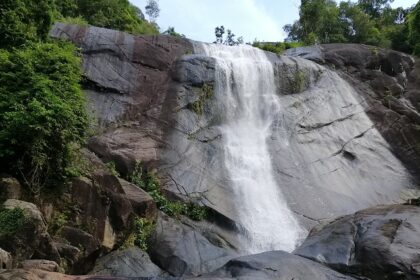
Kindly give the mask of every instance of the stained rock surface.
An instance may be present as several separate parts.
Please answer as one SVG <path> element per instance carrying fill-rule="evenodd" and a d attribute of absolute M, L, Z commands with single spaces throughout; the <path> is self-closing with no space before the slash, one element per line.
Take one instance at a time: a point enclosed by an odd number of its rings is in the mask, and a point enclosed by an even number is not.
<path fill-rule="evenodd" d="M 242 257 L 229 261 L 226 265 L 211 274 L 205 275 L 202 278 L 207 280 L 212 279 L 238 279 L 242 280 L 249 279 L 286 280 L 294 279 L 307 280 L 337 280 L 341 279 L 346 280 L 350 280 L 355 278 L 346 276 L 310 260 L 281 251 L 273 251 L 259 254 Z"/>
<path fill-rule="evenodd" d="M 89 273 L 92 275 L 96 275 L 120 277 L 154 277 L 159 276 L 165 274 L 161 269 L 151 262 L 150 258 L 147 254 L 136 247 L 132 247 L 124 250 L 115 251 L 97 260 L 94 269 Z"/>
<path fill-rule="evenodd" d="M 157 223 L 155 232 L 151 238 L 149 252 L 152 260 L 167 272 L 174 276 L 195 276 L 210 272 L 222 266 L 230 259 L 234 257 L 233 253 L 218 247 L 212 244 L 203 236 L 198 232 L 186 225 L 163 214 L 160 214 Z"/>
<path fill-rule="evenodd" d="M 419 237 L 420 225 L 420 207 L 407 205 L 393 205 L 391 206 L 380 206 L 363 210 L 341 218 L 320 228 L 314 228 L 302 245 L 295 250 L 295 254 L 318 261 L 344 273 L 353 273 L 373 279 L 420 279 L 420 241 Z"/>
<path fill-rule="evenodd" d="M 401 194 L 415 194 L 418 170 L 418 111 L 418 63 L 408 55 L 365 46 L 334 44 L 290 51 L 281 57 L 266 53 L 273 64 L 278 96 L 281 100 L 282 110 L 272 128 L 272 136 L 268 139 L 276 182 L 286 198 L 288 204 L 306 230 L 326 220 L 379 204 L 401 202 Z M 89 148 L 106 162 L 113 161 L 122 175 L 131 172 L 136 161 L 141 161 L 150 168 L 155 168 L 168 197 L 201 203 L 212 209 L 215 218 L 203 226 L 227 242 L 225 247 L 242 248 L 236 237 L 239 229 L 237 225 L 239 207 L 231 201 L 234 196 L 224 162 L 223 137 L 219 127 L 223 122 L 223 96 L 215 96 L 215 82 L 216 61 L 198 52 L 198 43 L 168 36 L 134 36 L 121 32 L 101 28 L 56 24 L 50 33 L 53 37 L 71 40 L 81 48 L 87 81 L 84 86 L 92 112 L 98 120 L 98 134 L 89 140 Z"/>

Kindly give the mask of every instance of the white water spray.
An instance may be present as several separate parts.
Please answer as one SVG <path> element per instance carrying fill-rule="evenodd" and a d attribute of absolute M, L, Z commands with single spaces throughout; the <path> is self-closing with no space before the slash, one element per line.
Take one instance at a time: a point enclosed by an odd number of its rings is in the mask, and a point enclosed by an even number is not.
<path fill-rule="evenodd" d="M 243 239 L 245 250 L 249 253 L 254 253 L 279 249 L 287 251 L 292 251 L 303 236 L 304 232 L 290 210 L 273 176 L 273 169 L 268 147 L 267 140 L 271 135 L 273 125 L 281 113 L 281 105 L 277 95 L 274 80 L 273 66 L 263 51 L 249 46 L 241 46 L 233 47 L 211 44 L 203 44 L 199 46 L 206 55 L 216 59 L 216 71 L 215 94 L 220 107 L 223 108 L 223 123 L 221 127 L 225 158 L 225 165 L 231 180 L 231 186 L 236 196 L 233 200 L 238 211 L 240 224 L 244 231 Z"/>

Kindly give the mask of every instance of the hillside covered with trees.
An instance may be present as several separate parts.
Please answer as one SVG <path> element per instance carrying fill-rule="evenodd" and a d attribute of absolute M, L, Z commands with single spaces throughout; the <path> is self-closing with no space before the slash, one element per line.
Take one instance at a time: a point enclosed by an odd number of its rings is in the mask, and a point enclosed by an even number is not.
<path fill-rule="evenodd" d="M 42 0 L 38 1 L 14 0 L 4 0 L 0 5 L 0 165 L 7 168 L 3 171 L 20 178 L 34 194 L 38 194 L 42 187 L 55 184 L 70 176 L 77 175 L 79 168 L 76 163 L 78 148 L 83 144 L 88 133 L 88 117 L 85 111 L 85 100 L 80 87 L 82 77 L 80 56 L 77 49 L 71 43 L 48 39 L 48 33 L 53 23 L 57 21 L 85 25 L 92 25 L 120 30 L 135 34 L 159 34 L 157 25 L 146 21 L 141 11 L 126 0 Z"/>
<path fill-rule="evenodd" d="M 420 3 L 408 9 L 398 8 L 392 8 L 390 5 L 394 0 L 374 0 L 342 1 L 338 3 L 332 0 L 302 0 L 299 13 L 299 19 L 292 24 L 287 25 L 283 28 L 288 34 L 286 41 L 291 42 L 300 42 L 306 45 L 318 43 L 322 44 L 327 43 L 355 43 L 372 45 L 420 55 Z"/>

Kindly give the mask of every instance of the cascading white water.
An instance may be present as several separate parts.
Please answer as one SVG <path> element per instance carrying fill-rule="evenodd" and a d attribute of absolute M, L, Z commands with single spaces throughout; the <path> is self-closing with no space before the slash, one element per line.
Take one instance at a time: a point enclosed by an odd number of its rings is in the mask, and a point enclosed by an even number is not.
<path fill-rule="evenodd" d="M 278 122 L 281 111 L 281 105 L 277 95 L 274 80 L 273 66 L 263 51 L 249 46 L 241 46 L 233 47 L 211 44 L 203 44 L 198 48 L 208 56 L 216 59 L 216 72 L 215 93 L 218 104 L 223 110 L 223 123 L 220 128 L 224 146 L 225 165 L 231 180 L 231 186 L 236 197 L 232 199 L 239 214 L 240 225 L 243 229 L 243 240 L 247 253 L 254 253 L 278 249 L 289 251 L 293 250 L 299 240 L 304 235 L 304 231 L 299 225 L 293 214 L 290 210 L 274 178 L 273 169 L 268 147 L 267 140 L 271 135 L 273 124 Z"/>

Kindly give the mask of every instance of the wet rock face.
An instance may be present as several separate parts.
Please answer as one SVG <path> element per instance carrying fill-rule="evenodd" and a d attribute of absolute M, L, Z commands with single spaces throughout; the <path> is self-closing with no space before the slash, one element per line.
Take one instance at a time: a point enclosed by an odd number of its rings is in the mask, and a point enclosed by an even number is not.
<path fill-rule="evenodd" d="M 291 279 L 314 280 L 336 280 L 340 279 L 345 280 L 350 280 L 355 278 L 346 276 L 310 260 L 281 251 L 273 251 L 259 254 L 242 257 L 229 261 L 226 265 L 214 272 L 202 277 L 204 279 L 248 279 L 287 280 Z"/>
<path fill-rule="evenodd" d="M 149 252 L 151 259 L 163 269 L 173 276 L 195 276 L 210 272 L 222 266 L 230 259 L 235 256 L 226 250 L 218 247 L 212 244 L 202 235 L 188 226 L 165 215 L 161 214 L 158 219 L 155 232 L 152 237 Z"/>
<path fill-rule="evenodd" d="M 420 123 L 420 63 L 408 55 L 390 50 L 386 50 L 371 46 L 348 44 L 330 44 L 314 47 L 307 47 L 294 49 L 287 52 L 290 56 L 298 56 L 324 64 L 334 69 L 355 88 L 362 98 L 366 112 L 382 135 L 391 146 L 392 150 L 416 178 L 420 176 L 420 133 L 418 127 Z"/>
<path fill-rule="evenodd" d="M 394 206 L 382 206 L 363 210 L 341 218 L 320 228 L 314 228 L 301 246 L 296 249 L 294 253 L 327 265 L 344 273 L 351 273 L 375 279 L 419 279 L 420 275 L 420 241 L 418 237 L 420 229 L 420 206 L 396 205 Z"/>
<path fill-rule="evenodd" d="M 192 53 L 192 46 L 188 40 L 167 36 L 133 36 L 126 33 L 101 28 L 56 24 L 51 31 L 51 36 L 55 38 L 69 39 L 82 49 L 84 70 L 87 81 L 84 87 L 89 100 L 90 109 L 99 122 L 98 130 L 107 132 L 100 133 L 89 141 L 89 148 L 106 161 L 115 161 L 118 169 L 121 173 L 125 174 L 134 167 L 135 161 L 141 161 L 145 163 L 156 162 L 159 158 L 158 154 L 167 125 L 165 105 L 170 98 L 169 93 L 173 85 L 170 76 L 175 60 L 187 53 Z"/>

